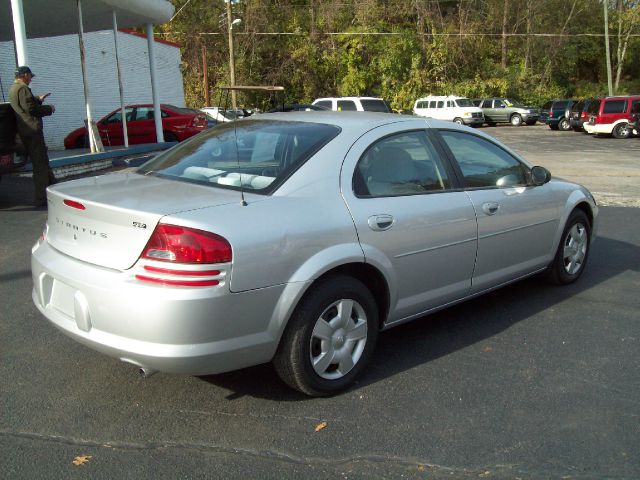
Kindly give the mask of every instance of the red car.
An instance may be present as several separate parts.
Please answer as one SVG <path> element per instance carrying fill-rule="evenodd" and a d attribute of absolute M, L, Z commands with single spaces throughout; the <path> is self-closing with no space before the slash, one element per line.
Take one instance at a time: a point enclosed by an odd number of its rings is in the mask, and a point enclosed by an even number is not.
<path fill-rule="evenodd" d="M 178 107 L 161 103 L 162 124 L 165 142 L 182 141 L 205 130 L 208 126 L 207 118 L 202 112 L 192 109 Z M 156 143 L 156 132 L 155 127 L 153 105 L 149 104 L 125 106 L 129 144 Z M 124 140 L 122 124 L 121 109 L 117 109 L 97 122 L 97 127 L 104 146 L 115 146 L 124 144 Z M 64 143 L 66 149 L 81 148 L 88 146 L 88 140 L 86 128 L 82 127 L 73 131 L 65 138 Z"/>

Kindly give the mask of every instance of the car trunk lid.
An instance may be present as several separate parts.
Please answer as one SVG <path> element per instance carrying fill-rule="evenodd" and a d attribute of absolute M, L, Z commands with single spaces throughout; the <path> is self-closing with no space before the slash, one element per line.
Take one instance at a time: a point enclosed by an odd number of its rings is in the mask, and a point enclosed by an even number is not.
<path fill-rule="evenodd" d="M 112 174 L 99 177 L 87 178 L 63 183 L 50 187 L 48 191 L 48 221 L 47 242 L 62 253 L 82 261 L 108 268 L 124 270 L 134 265 L 148 241 L 156 225 L 164 216 L 179 212 L 232 203 L 240 201 L 238 192 L 229 191 L 177 181 L 133 174 Z"/>

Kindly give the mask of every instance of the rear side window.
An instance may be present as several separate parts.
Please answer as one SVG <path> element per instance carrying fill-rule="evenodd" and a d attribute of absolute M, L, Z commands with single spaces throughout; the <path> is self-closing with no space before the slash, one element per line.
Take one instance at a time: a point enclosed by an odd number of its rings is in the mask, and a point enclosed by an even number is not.
<path fill-rule="evenodd" d="M 626 100 L 606 100 L 604 104 L 602 113 L 605 114 L 624 113 L 626 108 L 626 104 L 627 104 Z"/>
<path fill-rule="evenodd" d="M 437 108 L 443 108 L 444 106 L 444 101 L 438 101 L 437 104 Z"/>
<path fill-rule="evenodd" d="M 430 101 L 429 104 L 429 108 L 436 108 L 436 101 Z"/>
<path fill-rule="evenodd" d="M 484 100 L 482 104 L 482 108 L 492 108 L 492 100 Z"/>
<path fill-rule="evenodd" d="M 387 113 L 389 112 L 388 106 L 383 100 L 371 99 L 361 99 L 361 103 L 364 111 L 382 112 Z"/>
<path fill-rule="evenodd" d="M 340 132 L 340 127 L 318 123 L 248 120 L 226 123 L 190 139 L 167 151 L 136 170 L 139 174 L 156 176 L 217 187 L 249 190 L 259 193 L 270 193 L 282 183 L 307 160 Z"/>
<path fill-rule="evenodd" d="M 350 100 L 338 100 L 337 103 L 337 110 L 340 111 L 357 111 L 356 103 Z"/>
<path fill-rule="evenodd" d="M 589 105 L 587 109 L 587 112 L 592 115 L 596 115 L 599 113 L 601 102 L 601 100 L 593 100 Z"/>
<path fill-rule="evenodd" d="M 353 182 L 354 193 L 359 197 L 381 197 L 410 195 L 451 189 L 451 184 L 447 172 L 436 150 L 423 131 L 414 131 L 394 135 L 375 142 L 369 147 L 360 159 L 354 173 Z"/>
<path fill-rule="evenodd" d="M 471 134 L 446 130 L 441 132 L 442 136 L 455 158 L 463 175 L 466 188 L 507 187 L 526 185 L 526 167 L 509 153 L 491 142 Z"/>

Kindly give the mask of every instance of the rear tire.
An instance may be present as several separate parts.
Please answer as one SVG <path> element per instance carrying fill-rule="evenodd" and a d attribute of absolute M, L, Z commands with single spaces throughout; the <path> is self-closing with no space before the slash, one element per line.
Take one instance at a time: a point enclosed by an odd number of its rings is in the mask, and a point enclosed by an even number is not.
<path fill-rule="evenodd" d="M 570 121 L 566 118 L 562 118 L 558 123 L 558 129 L 562 131 L 567 131 L 571 128 Z"/>
<path fill-rule="evenodd" d="M 549 125 L 550 129 L 554 130 L 554 131 L 559 129 L 558 125 Z"/>
<path fill-rule="evenodd" d="M 584 270 L 589 256 L 591 236 L 591 226 L 587 215 L 581 210 L 577 209 L 572 212 L 567 221 L 555 256 L 546 273 L 547 279 L 553 283 L 560 285 L 564 285 L 575 282 L 580 276 Z"/>
<path fill-rule="evenodd" d="M 623 122 L 618 124 L 614 127 L 614 128 L 612 132 L 613 137 L 620 139 L 628 138 L 630 133 L 628 129 L 627 128 L 627 123 Z"/>
<path fill-rule="evenodd" d="M 377 341 L 379 326 L 377 305 L 369 289 L 359 281 L 349 276 L 335 275 L 326 278 L 310 289 L 297 306 L 284 332 L 273 360 L 274 367 L 283 381 L 293 388 L 310 396 L 326 396 L 335 394 L 348 388 L 370 361 Z"/>

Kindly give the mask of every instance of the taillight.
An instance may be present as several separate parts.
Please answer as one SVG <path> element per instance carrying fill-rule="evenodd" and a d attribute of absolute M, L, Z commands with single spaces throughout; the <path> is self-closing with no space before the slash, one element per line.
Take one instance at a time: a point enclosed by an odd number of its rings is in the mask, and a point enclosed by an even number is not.
<path fill-rule="evenodd" d="M 193 118 L 192 122 L 192 126 L 197 127 L 201 127 L 206 126 L 208 122 L 207 121 L 206 117 L 202 115 L 197 115 Z"/>
<path fill-rule="evenodd" d="M 581 116 L 581 118 L 587 119 L 589 115 L 588 114 L 587 112 L 583 111 L 580 116 Z"/>
<path fill-rule="evenodd" d="M 232 252 L 231 247 L 227 240 L 220 236 L 209 232 L 190 228 L 165 224 L 158 224 L 142 253 L 141 258 L 167 262 L 187 264 L 207 264 L 226 263 L 232 261 Z"/>
<path fill-rule="evenodd" d="M 548 115 L 550 118 L 553 117 L 553 112 L 551 109 L 548 113 Z"/>

